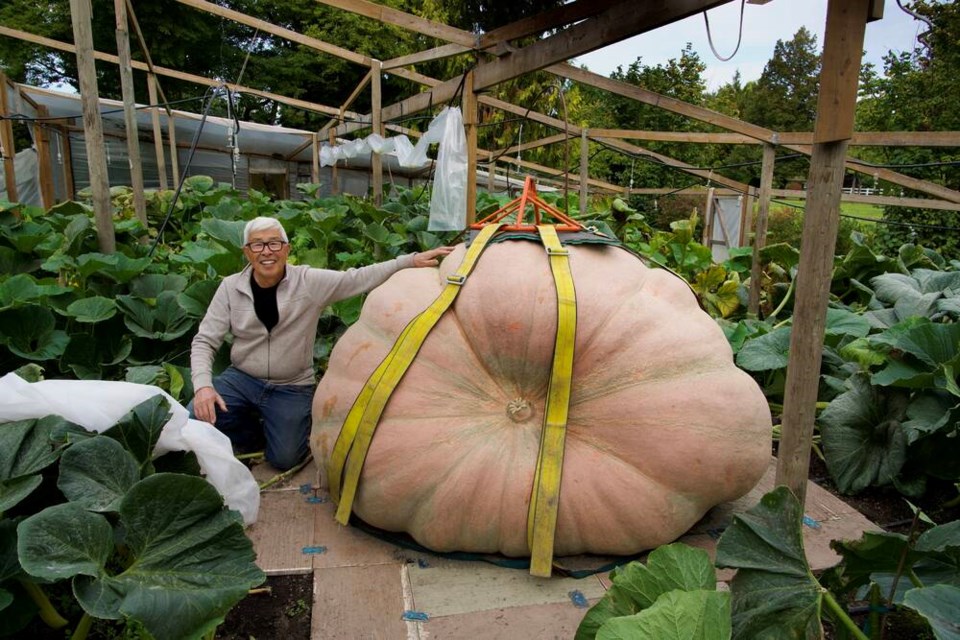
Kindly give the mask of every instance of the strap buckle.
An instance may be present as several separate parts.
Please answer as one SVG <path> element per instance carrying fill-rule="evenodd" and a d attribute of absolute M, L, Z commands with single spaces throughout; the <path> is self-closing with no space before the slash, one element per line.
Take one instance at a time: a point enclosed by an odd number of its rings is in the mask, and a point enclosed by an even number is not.
<path fill-rule="evenodd" d="M 447 275 L 446 280 L 447 284 L 450 284 L 458 286 L 462 286 L 465 282 L 466 276 L 462 274 L 455 274 Z"/>

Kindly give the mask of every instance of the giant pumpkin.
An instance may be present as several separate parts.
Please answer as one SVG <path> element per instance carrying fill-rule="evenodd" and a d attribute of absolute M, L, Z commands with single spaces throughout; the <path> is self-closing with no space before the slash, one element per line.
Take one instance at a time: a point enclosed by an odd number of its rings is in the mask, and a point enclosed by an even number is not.
<path fill-rule="evenodd" d="M 670 542 L 684 533 L 714 505 L 745 495 L 760 478 L 770 457 L 770 415 L 764 396 L 752 379 L 734 366 L 730 347 L 718 325 L 701 309 L 685 283 L 665 271 L 649 269 L 627 251 L 608 245 L 568 246 L 577 300 L 577 327 L 571 392 L 554 553 L 559 556 L 584 553 L 629 554 Z M 488 246 L 451 307 L 434 328 L 385 407 L 367 456 L 352 510 L 367 523 L 389 531 L 407 532 L 422 545 L 437 551 L 499 552 L 511 556 L 528 555 L 527 520 L 557 325 L 555 285 L 544 249 L 539 243 L 513 239 Z M 368 296 L 359 319 L 336 344 L 314 400 L 311 445 L 316 459 L 324 468 L 352 402 L 409 320 L 433 302 L 466 253 L 462 244 L 436 269 L 403 269 Z"/>

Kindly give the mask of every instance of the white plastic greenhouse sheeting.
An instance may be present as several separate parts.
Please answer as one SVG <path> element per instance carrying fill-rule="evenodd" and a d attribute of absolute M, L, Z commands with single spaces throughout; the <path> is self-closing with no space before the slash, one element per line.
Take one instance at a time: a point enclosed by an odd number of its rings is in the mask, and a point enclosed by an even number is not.
<path fill-rule="evenodd" d="M 39 174 L 37 156 L 35 149 L 27 149 L 17 153 L 14 160 L 14 174 L 16 178 L 17 202 L 38 206 L 42 205 L 39 187 Z M 11 200 L 7 194 L 4 170 L 4 163 L 0 162 L 0 200 Z"/>

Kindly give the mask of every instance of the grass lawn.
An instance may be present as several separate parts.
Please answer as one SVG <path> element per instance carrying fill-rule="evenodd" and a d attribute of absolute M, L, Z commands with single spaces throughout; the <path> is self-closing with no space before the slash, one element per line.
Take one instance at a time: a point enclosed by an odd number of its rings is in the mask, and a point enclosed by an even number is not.
<path fill-rule="evenodd" d="M 877 220 L 883 218 L 883 208 L 879 206 L 863 203 L 845 202 L 841 202 L 841 213 L 849 216 L 853 216 L 870 220 Z M 801 207 L 805 207 L 805 200 L 799 199 L 776 199 L 782 202 Z M 774 207 L 778 203 L 773 203 Z"/>

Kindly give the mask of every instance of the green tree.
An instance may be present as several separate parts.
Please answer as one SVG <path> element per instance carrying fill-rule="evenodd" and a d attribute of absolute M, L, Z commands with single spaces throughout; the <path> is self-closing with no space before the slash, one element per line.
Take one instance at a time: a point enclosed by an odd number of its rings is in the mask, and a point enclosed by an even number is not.
<path fill-rule="evenodd" d="M 820 61 L 816 38 L 805 27 L 801 27 L 789 42 L 777 41 L 772 58 L 766 64 L 749 101 L 745 106 L 743 118 L 752 123 L 780 131 L 811 131 L 816 117 Z"/>
<path fill-rule="evenodd" d="M 888 131 L 955 131 L 960 129 L 960 92 L 956 84 L 957 70 L 960 66 L 960 8 L 956 3 L 923 0 L 911 4 L 912 10 L 929 20 L 930 28 L 920 39 L 921 44 L 912 52 L 890 53 L 884 59 L 884 75 L 880 76 L 871 65 L 862 74 L 856 124 L 860 130 Z M 893 223 L 879 226 L 876 240 L 881 250 L 894 250 L 906 242 L 916 242 L 953 258 L 960 258 L 960 235 L 954 229 L 960 226 L 960 216 L 955 212 L 885 206 L 884 219 Z M 907 175 L 935 182 L 952 189 L 960 189 L 960 156 L 955 149 L 903 147 L 865 149 L 861 157 L 877 164 L 890 166 Z M 880 183 L 880 187 L 892 195 L 900 195 L 903 190 L 893 185 Z M 906 196 L 924 196 L 907 190 Z"/>

